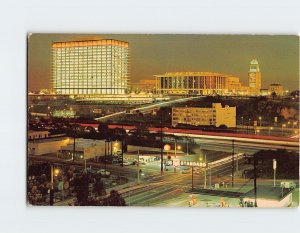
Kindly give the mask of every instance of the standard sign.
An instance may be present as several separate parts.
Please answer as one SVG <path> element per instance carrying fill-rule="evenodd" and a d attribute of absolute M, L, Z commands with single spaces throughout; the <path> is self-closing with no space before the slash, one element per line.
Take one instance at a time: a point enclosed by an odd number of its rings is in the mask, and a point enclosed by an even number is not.
<path fill-rule="evenodd" d="M 191 166 L 202 167 L 206 167 L 209 165 L 206 163 L 199 162 L 185 161 L 180 161 L 180 165 L 185 166 Z"/>
<path fill-rule="evenodd" d="M 178 167 L 176 166 L 180 166 L 180 159 L 175 158 L 174 160 L 173 158 L 173 166 Z"/>

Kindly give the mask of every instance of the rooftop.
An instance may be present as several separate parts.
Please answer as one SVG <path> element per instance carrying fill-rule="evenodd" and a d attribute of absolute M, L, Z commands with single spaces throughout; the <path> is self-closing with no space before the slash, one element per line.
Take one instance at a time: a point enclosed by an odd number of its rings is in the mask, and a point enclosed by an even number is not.
<path fill-rule="evenodd" d="M 291 189 L 278 187 L 268 186 L 257 186 L 257 198 L 267 199 L 280 201 L 290 193 L 291 193 Z M 244 194 L 246 195 L 243 196 L 250 198 L 254 198 L 254 189 L 252 189 L 252 190 Z"/>
<path fill-rule="evenodd" d="M 225 74 L 212 72 L 205 72 L 207 71 L 203 72 L 202 71 L 200 72 L 170 72 L 160 75 L 153 75 L 157 77 L 166 76 L 216 76 L 231 77 L 235 77 L 237 76 Z"/>
<path fill-rule="evenodd" d="M 128 47 L 128 42 L 118 40 L 110 39 L 97 39 L 99 40 L 91 39 L 93 40 L 86 39 L 88 40 L 73 41 L 57 42 L 53 42 L 52 44 L 52 48 L 61 48 L 80 47 L 95 46 L 104 45 L 113 45 L 125 47 Z"/>

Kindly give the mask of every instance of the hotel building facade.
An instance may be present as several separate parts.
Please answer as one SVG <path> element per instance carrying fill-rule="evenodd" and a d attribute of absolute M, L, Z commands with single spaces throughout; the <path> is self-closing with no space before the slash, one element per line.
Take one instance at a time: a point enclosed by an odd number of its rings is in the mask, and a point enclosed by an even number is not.
<path fill-rule="evenodd" d="M 127 42 L 110 39 L 104 39 L 100 40 L 88 40 L 80 41 L 54 42 L 52 45 L 52 75 L 51 82 L 52 90 L 55 94 L 76 95 L 82 96 L 93 95 L 113 95 L 126 94 L 129 88 L 129 45 Z"/>
<path fill-rule="evenodd" d="M 250 90 L 258 92 L 260 91 L 262 85 L 261 84 L 262 80 L 261 79 L 261 74 L 259 65 L 257 59 L 253 59 L 252 61 L 251 59 L 248 75 L 249 86 Z"/>
<path fill-rule="evenodd" d="M 218 127 L 224 125 L 229 128 L 236 127 L 236 107 L 230 107 L 226 104 L 225 107 L 222 107 L 221 103 L 213 103 L 211 108 L 187 107 L 176 107 L 172 108 L 172 126 L 176 126 L 178 124 L 185 124 L 197 126 L 214 126 Z"/>
<path fill-rule="evenodd" d="M 156 94 L 181 95 L 207 95 L 218 94 L 222 95 L 228 93 L 237 92 L 241 89 L 241 84 L 238 77 L 233 76 L 219 73 L 205 72 L 176 72 L 172 73 L 166 73 L 162 75 L 155 75 L 156 81 Z"/>

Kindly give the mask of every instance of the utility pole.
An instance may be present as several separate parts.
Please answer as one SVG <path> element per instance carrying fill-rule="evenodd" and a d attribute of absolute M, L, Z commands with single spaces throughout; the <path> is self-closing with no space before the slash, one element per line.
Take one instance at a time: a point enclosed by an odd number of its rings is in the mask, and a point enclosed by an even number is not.
<path fill-rule="evenodd" d="M 276 175 L 277 163 L 276 159 L 273 159 L 273 165 L 274 177 L 273 186 L 276 187 Z"/>
<path fill-rule="evenodd" d="M 51 179 L 50 194 L 50 206 L 53 206 L 54 202 L 54 177 L 53 179 L 54 175 L 53 166 L 51 163 L 50 167 Z"/>
<path fill-rule="evenodd" d="M 141 183 L 140 182 L 140 168 L 139 163 L 140 165 L 139 156 L 139 149 L 138 151 L 138 155 L 137 168 L 137 184 Z"/>
<path fill-rule="evenodd" d="M 234 140 L 232 140 L 232 187 L 234 187 Z"/>
<path fill-rule="evenodd" d="M 122 135 L 121 148 L 122 162 L 122 168 L 124 165 L 124 142 L 126 135 L 126 130 L 124 135 Z M 124 131 L 123 123 L 122 126 L 122 131 L 123 129 Z M 123 133 L 125 131 L 121 132 Z"/>
<path fill-rule="evenodd" d="M 186 138 L 187 142 L 187 147 L 186 145 L 187 151 L 187 155 L 186 153 L 187 157 L 189 154 L 189 150 L 188 141 L 188 137 Z"/>
<path fill-rule="evenodd" d="M 211 189 L 211 167 L 209 170 L 209 186 Z"/>
<path fill-rule="evenodd" d="M 123 139 L 122 137 L 121 144 L 121 157 L 122 155 L 121 164 L 122 162 L 121 166 L 123 167 L 124 162 L 123 159 L 124 161 L 123 156 Z"/>
<path fill-rule="evenodd" d="M 194 189 L 194 174 L 193 176 L 194 172 L 194 166 L 192 166 L 192 192 Z"/>
<path fill-rule="evenodd" d="M 161 155 L 161 174 L 163 174 L 163 135 L 162 124 L 162 120 L 161 118 L 160 124 L 161 128 L 160 133 L 160 141 Z"/>
<path fill-rule="evenodd" d="M 237 153 L 236 151 L 237 156 L 236 161 L 236 172 L 238 172 L 239 163 L 239 159 L 238 154 L 239 156 L 238 148 L 237 146 Z"/>
<path fill-rule="evenodd" d="M 255 201 L 254 206 L 257 207 L 257 185 L 256 181 L 257 177 L 257 160 L 255 154 L 253 155 L 254 167 L 254 195 Z"/>
<path fill-rule="evenodd" d="M 204 189 L 208 188 L 207 187 L 207 163 L 206 154 L 203 156 L 205 156 L 205 160 L 203 161 L 205 161 L 205 165 L 204 170 L 205 168 L 204 173 Z"/>
<path fill-rule="evenodd" d="M 76 147 L 75 143 L 76 143 L 75 133 L 74 132 L 73 143 L 73 151 L 72 160 L 74 163 L 75 159 Z"/>
<path fill-rule="evenodd" d="M 106 138 L 105 143 L 105 159 L 104 163 L 105 167 L 105 172 L 106 170 L 107 156 L 107 144 L 108 140 Z"/>

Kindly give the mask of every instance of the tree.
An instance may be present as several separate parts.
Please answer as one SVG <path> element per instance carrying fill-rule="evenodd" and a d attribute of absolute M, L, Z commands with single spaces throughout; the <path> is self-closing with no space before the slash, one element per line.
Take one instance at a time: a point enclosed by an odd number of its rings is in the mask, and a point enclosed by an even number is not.
<path fill-rule="evenodd" d="M 252 156 L 256 159 L 258 163 L 258 171 L 260 176 L 267 178 L 271 178 L 273 177 L 273 173 L 272 160 L 275 159 L 277 160 L 277 177 L 283 179 L 298 179 L 299 177 L 299 157 L 297 153 L 293 152 L 289 152 L 285 150 L 279 150 L 275 151 L 271 150 L 262 150 L 257 152 Z"/>
<path fill-rule="evenodd" d="M 97 194 L 99 196 L 107 195 L 106 194 L 106 192 L 103 181 L 102 182 L 101 178 L 98 178 L 95 183 L 94 185 L 93 192 Z"/>
<path fill-rule="evenodd" d="M 107 124 L 99 124 L 98 129 L 99 134 L 100 138 L 109 138 L 110 134 L 110 130 Z"/>
<path fill-rule="evenodd" d="M 126 133 L 126 131 L 124 129 L 120 128 L 114 128 L 116 129 L 112 129 L 110 134 L 111 134 L 112 139 L 115 140 L 120 140 L 120 141 L 124 139 L 125 139 Z"/>
<path fill-rule="evenodd" d="M 104 201 L 103 205 L 106 206 L 126 206 L 126 203 L 124 199 L 118 192 L 119 191 L 113 190 L 110 193 L 110 194 Z"/>
<path fill-rule="evenodd" d="M 78 205 L 83 206 L 87 205 L 88 197 L 88 183 L 89 185 L 88 176 L 86 173 L 83 173 L 83 174 L 76 177 L 75 176 L 74 183 L 74 192 L 75 190 Z"/>
<path fill-rule="evenodd" d="M 277 95 L 276 92 L 272 92 L 271 94 L 273 101 L 275 99 Z"/>

